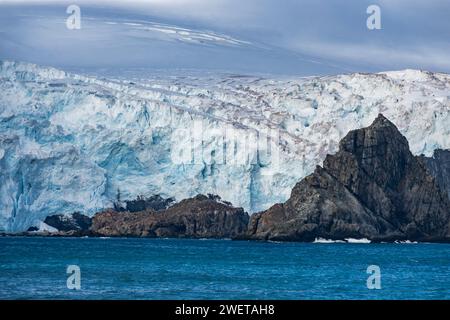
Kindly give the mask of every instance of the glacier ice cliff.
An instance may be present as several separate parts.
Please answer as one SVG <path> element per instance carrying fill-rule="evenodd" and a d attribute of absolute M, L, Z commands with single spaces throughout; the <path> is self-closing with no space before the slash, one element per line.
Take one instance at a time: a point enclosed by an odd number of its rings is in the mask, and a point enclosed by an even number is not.
<path fill-rule="evenodd" d="M 366 126 L 380 113 L 392 120 L 409 142 L 413 153 L 431 155 L 436 148 L 450 149 L 450 75 L 411 70 L 367 74 L 353 74 L 322 77 L 294 78 L 201 74 L 184 74 L 175 77 L 156 73 L 145 76 L 104 77 L 71 74 L 60 70 L 23 63 L 4 61 L 0 63 L 0 231 L 22 231 L 45 220 L 50 215 L 81 212 L 91 215 L 104 208 L 111 207 L 120 193 L 121 199 L 134 199 L 139 195 L 159 194 L 179 200 L 199 194 L 218 194 L 224 199 L 251 212 L 267 209 L 273 204 L 288 199 L 292 187 L 325 159 L 326 154 L 336 152 L 339 140 L 350 130 Z M 255 147 L 250 136 L 264 136 L 266 132 L 277 133 L 267 135 L 267 145 Z M 237 136 L 238 140 L 228 140 L 231 135 Z"/>

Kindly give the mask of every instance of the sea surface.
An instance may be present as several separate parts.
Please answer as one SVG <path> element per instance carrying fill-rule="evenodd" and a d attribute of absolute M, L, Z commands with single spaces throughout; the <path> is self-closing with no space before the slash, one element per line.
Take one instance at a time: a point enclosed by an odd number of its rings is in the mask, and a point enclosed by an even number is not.
<path fill-rule="evenodd" d="M 113 238 L 49 238 L 27 237 L 1 237 L 0 242 L 0 299 L 450 299 L 450 244 L 405 244 L 281 243 L 217 240 L 141 239 Z M 68 289 L 67 279 L 75 274 L 67 274 L 67 268 L 70 264 L 80 267 L 80 290 Z M 368 277 L 367 268 L 374 265 L 379 267 L 381 289 L 368 289 L 367 284 Z M 368 284 L 377 283 L 372 276 Z"/>

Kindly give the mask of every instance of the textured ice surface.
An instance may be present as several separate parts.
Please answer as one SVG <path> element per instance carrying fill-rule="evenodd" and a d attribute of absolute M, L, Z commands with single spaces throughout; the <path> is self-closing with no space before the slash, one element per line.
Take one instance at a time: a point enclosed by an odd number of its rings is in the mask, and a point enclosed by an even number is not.
<path fill-rule="evenodd" d="M 0 230 L 13 231 L 25 230 L 48 215 L 79 211 L 91 215 L 100 209 L 111 206 L 120 190 L 120 199 L 133 199 L 138 195 L 174 196 L 178 200 L 200 193 L 213 193 L 251 212 L 262 210 L 273 204 L 287 199 L 294 184 L 321 163 L 327 153 L 335 152 L 339 141 L 349 130 L 369 125 L 380 112 L 393 121 L 407 138 L 414 153 L 430 155 L 435 148 L 450 148 L 450 75 L 411 70 L 373 74 L 354 74 L 324 77 L 298 78 L 268 78 L 211 74 L 175 76 L 152 74 L 137 78 L 130 76 L 114 79 L 68 74 L 62 71 L 24 63 L 0 62 Z M 280 135 L 268 140 L 267 148 L 279 156 L 279 163 L 264 160 L 263 152 L 250 143 L 247 154 L 227 144 L 229 131 L 237 135 L 241 143 L 244 137 L 275 131 Z"/>

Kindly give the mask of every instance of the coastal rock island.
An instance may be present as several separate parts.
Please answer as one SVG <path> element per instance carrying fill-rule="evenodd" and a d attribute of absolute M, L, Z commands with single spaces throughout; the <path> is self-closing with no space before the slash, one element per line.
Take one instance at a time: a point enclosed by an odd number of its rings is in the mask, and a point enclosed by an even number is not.
<path fill-rule="evenodd" d="M 369 127 L 351 131 L 340 141 L 339 150 L 336 154 L 327 156 L 322 167 L 318 166 L 313 173 L 300 181 L 293 189 L 290 198 L 285 203 L 277 204 L 265 211 L 252 215 L 246 239 L 289 241 L 313 241 L 317 238 L 335 239 L 356 238 L 365 238 L 375 241 L 411 240 L 418 241 L 450 241 L 450 203 L 447 192 L 443 190 L 420 158 L 413 156 L 409 149 L 408 141 L 398 130 L 394 124 L 380 114 Z"/>
<path fill-rule="evenodd" d="M 109 210 L 95 215 L 92 220 L 92 226 L 90 230 L 94 235 L 109 236 L 152 237 L 214 238 L 232 238 L 242 234 L 247 228 L 249 217 L 247 213 L 241 208 L 236 208 L 211 196 L 197 195 L 196 197 L 184 200 L 162 211 L 149 210 L 137 212 L 118 212 L 113 210 Z"/>

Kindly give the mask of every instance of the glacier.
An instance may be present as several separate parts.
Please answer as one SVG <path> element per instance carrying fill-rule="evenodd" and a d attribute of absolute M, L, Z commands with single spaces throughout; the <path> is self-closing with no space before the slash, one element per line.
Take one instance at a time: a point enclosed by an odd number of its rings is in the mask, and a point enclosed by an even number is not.
<path fill-rule="evenodd" d="M 22 62 L 0 61 L 0 231 L 7 232 L 25 231 L 31 226 L 40 226 L 47 215 L 80 212 L 91 215 L 104 208 L 111 207 L 120 194 L 121 200 L 157 194 L 179 200 L 201 193 L 216 194 L 251 213 L 266 209 L 274 203 L 286 201 L 296 182 L 313 171 L 316 165 L 321 164 L 326 154 L 336 152 L 339 140 L 350 130 L 368 126 L 380 112 L 391 120 L 408 139 L 412 153 L 430 156 L 436 148 L 450 149 L 450 75 L 417 70 L 392 71 L 373 74 L 360 73 L 315 77 L 250 76 L 220 73 L 183 73 L 172 75 L 150 71 L 144 75 L 109 76 L 78 74 Z M 256 136 L 266 143 L 255 143 L 250 137 Z"/>

